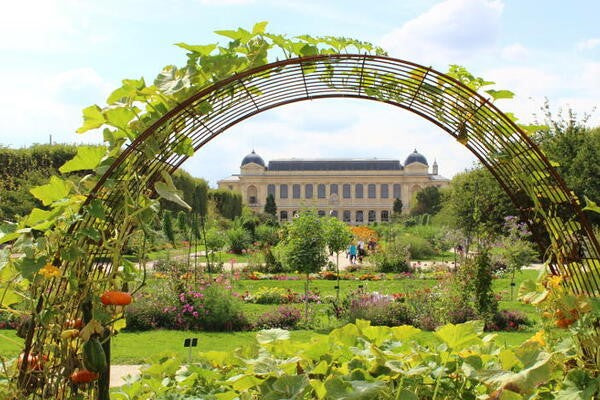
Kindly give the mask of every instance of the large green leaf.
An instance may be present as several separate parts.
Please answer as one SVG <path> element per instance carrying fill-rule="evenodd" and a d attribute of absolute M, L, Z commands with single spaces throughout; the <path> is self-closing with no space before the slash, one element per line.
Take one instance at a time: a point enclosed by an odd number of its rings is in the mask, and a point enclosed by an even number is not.
<path fill-rule="evenodd" d="M 83 116 L 84 122 L 82 126 L 76 130 L 77 133 L 83 133 L 89 130 L 98 128 L 106 122 L 100 107 L 96 105 L 93 105 L 88 107 L 83 110 Z"/>
<path fill-rule="evenodd" d="M 465 323 L 456 325 L 452 324 L 448 324 L 438 329 L 434 334 L 436 336 L 449 346 L 448 347 L 454 351 L 459 351 L 467 347 L 477 344 L 481 344 L 482 342 L 480 335 L 483 331 L 483 327 L 484 325 L 482 321 L 470 321 Z"/>
<path fill-rule="evenodd" d="M 166 171 L 161 171 L 161 174 L 165 182 L 160 181 L 156 182 L 154 186 L 157 193 L 164 199 L 178 204 L 189 211 L 191 211 L 191 207 L 183 200 L 181 191 L 178 190 L 174 185 L 171 177 Z"/>
<path fill-rule="evenodd" d="M 308 378 L 304 375 L 296 375 L 294 376 L 284 375 L 268 386 L 268 391 L 264 390 L 264 396 L 261 397 L 267 400 L 297 400 L 304 399 L 304 396 L 310 387 Z"/>
<path fill-rule="evenodd" d="M 96 146 L 79 146 L 77 149 L 77 153 L 74 158 L 68 161 L 59 168 L 60 173 L 67 173 L 76 171 L 89 170 L 95 169 L 107 151 L 104 147 Z"/>
<path fill-rule="evenodd" d="M 177 154 L 181 155 L 190 156 L 190 157 L 194 155 L 194 149 L 192 139 L 188 137 L 186 137 L 182 139 L 184 140 L 179 141 L 175 147 L 174 146 L 173 151 Z"/>
<path fill-rule="evenodd" d="M 199 45 L 190 45 L 182 42 L 174 44 L 177 46 L 187 50 L 193 53 L 195 53 L 201 56 L 208 56 L 217 46 L 217 44 Z"/>
<path fill-rule="evenodd" d="M 514 93 L 508 90 L 496 90 L 490 89 L 485 91 L 487 93 L 495 100 L 504 99 L 510 99 L 514 97 Z"/>
<path fill-rule="evenodd" d="M 600 213 L 600 206 L 597 205 L 597 203 L 591 200 L 586 196 L 584 196 L 586 204 L 586 206 L 582 209 L 586 211 L 591 211 L 596 213 Z"/>
<path fill-rule="evenodd" d="M 271 343 L 276 341 L 287 340 L 290 338 L 290 334 L 287 330 L 276 328 L 271 329 L 263 330 L 258 332 L 256 336 L 256 340 L 261 344 L 266 344 Z"/>
<path fill-rule="evenodd" d="M 66 198 L 69 194 L 72 187 L 71 183 L 56 176 L 52 176 L 49 183 L 47 184 L 31 188 L 30 191 L 34 197 L 41 201 L 43 205 L 47 206 L 51 204 L 55 201 L 60 200 Z"/>

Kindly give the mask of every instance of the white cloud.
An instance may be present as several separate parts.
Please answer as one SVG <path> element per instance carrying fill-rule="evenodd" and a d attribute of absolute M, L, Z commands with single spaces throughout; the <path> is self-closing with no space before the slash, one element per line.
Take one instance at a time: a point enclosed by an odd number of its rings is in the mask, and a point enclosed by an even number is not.
<path fill-rule="evenodd" d="M 74 131 L 81 125 L 81 108 L 106 97 L 113 86 L 107 82 L 91 68 L 82 68 L 64 71 L 58 74 L 48 75 L 35 71 L 20 71 L 9 74 L 11 79 L 6 79 L 3 90 L 4 95 L 0 97 L 0 118 L 3 128 L 0 132 L 0 144 L 17 147 L 35 143 L 44 143 L 48 141 L 48 135 L 52 133 L 54 141 L 70 143 L 77 142 L 99 142 L 102 135 L 98 132 L 77 136 Z"/>
<path fill-rule="evenodd" d="M 577 50 L 584 51 L 593 49 L 599 46 L 600 46 L 600 38 L 591 38 L 578 42 L 576 45 Z"/>
<path fill-rule="evenodd" d="M 502 48 L 501 55 L 504 59 L 512 61 L 521 61 L 527 57 L 528 57 L 529 53 L 528 49 L 526 49 L 521 43 L 516 43 Z"/>
<path fill-rule="evenodd" d="M 486 52 L 496 44 L 500 29 L 500 23 L 503 7 L 503 2 L 494 0 L 446 0 L 434 6 L 424 13 L 385 35 L 381 41 L 382 47 L 389 50 L 391 55 L 424 64 L 441 65 L 445 66 L 450 63 L 454 63 L 481 52 Z"/>

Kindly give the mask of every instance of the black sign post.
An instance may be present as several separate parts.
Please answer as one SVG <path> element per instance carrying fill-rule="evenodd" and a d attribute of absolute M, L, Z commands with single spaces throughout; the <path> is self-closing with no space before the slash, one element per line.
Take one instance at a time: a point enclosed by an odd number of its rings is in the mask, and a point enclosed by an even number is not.
<path fill-rule="evenodd" d="M 188 349 L 188 363 L 191 363 L 191 355 L 192 347 L 197 347 L 198 339 L 199 338 L 188 338 L 184 339 L 184 348 L 187 347 Z"/>

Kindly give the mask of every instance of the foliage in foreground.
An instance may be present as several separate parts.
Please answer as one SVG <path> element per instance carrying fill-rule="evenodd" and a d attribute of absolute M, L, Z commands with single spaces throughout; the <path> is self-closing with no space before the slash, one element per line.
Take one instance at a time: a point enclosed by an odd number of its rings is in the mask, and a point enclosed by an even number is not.
<path fill-rule="evenodd" d="M 237 349 L 234 353 L 213 351 L 201 353 L 202 363 L 181 369 L 181 360 L 166 356 L 157 359 L 155 364 L 144 369 L 140 378 L 112 391 L 112 399 L 256 399 L 468 399 L 483 398 L 506 399 L 567 399 L 592 398 L 596 393 L 595 380 L 578 368 L 567 372 L 568 351 L 548 351 L 542 331 L 516 348 L 501 348 L 496 345 L 492 335 L 483 336 L 483 323 L 475 321 L 457 325 L 448 324 L 438 329 L 433 336 L 422 336 L 420 330 L 411 326 L 383 327 L 370 326 L 369 322 L 360 320 L 333 331 L 327 336 L 314 338 L 310 343 L 291 341 L 287 331 L 278 329 L 264 330 L 257 334 L 257 346 Z"/>

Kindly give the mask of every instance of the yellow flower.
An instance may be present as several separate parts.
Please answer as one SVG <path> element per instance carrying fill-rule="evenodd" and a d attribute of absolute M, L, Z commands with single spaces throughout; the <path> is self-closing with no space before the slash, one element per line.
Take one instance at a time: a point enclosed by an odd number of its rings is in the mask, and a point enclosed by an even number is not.
<path fill-rule="evenodd" d="M 545 346 L 546 345 L 545 336 L 545 331 L 543 330 L 541 330 L 539 331 L 529 339 L 526 341 L 533 343 L 537 343 L 541 346 Z"/>
<path fill-rule="evenodd" d="M 559 275 L 555 275 L 548 278 L 548 282 L 551 288 L 552 288 L 556 289 L 560 287 L 562 282 L 563 282 L 563 277 Z"/>
<path fill-rule="evenodd" d="M 39 273 L 43 275 L 45 278 L 60 277 L 61 273 L 60 269 L 54 266 L 51 263 L 47 263 L 44 267 L 39 270 Z"/>

